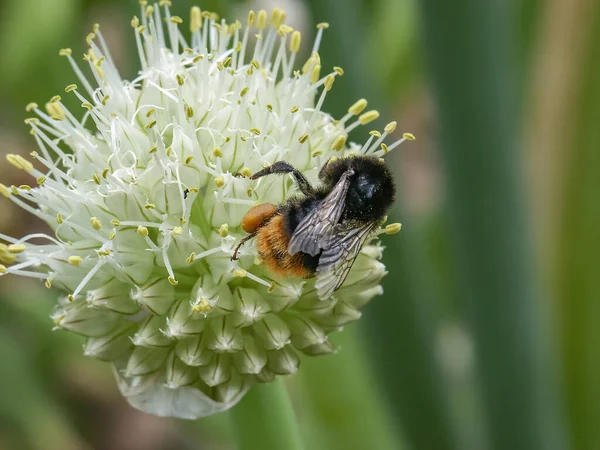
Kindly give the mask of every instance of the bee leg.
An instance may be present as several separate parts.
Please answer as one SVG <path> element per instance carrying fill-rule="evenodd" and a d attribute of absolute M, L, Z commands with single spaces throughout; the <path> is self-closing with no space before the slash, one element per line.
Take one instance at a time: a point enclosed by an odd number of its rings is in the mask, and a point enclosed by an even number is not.
<path fill-rule="evenodd" d="M 276 174 L 284 174 L 291 173 L 294 177 L 302 193 L 307 196 L 311 196 L 315 194 L 315 190 L 301 172 L 285 161 L 277 161 L 272 165 L 261 170 L 252 175 L 250 178 L 254 180 L 267 175 Z"/>
<path fill-rule="evenodd" d="M 245 242 L 246 242 L 256 236 L 257 232 L 255 230 L 255 232 L 248 234 L 244 237 L 243 237 L 235 248 L 234 251 L 233 255 L 231 256 L 231 260 L 234 261 L 238 260 L 238 254 L 239 250 Z"/>

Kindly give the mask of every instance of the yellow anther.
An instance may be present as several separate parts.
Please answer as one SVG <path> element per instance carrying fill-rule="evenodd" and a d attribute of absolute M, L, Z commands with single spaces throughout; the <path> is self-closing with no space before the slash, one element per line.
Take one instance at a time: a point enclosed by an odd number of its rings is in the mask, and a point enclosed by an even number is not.
<path fill-rule="evenodd" d="M 69 48 L 64 48 L 59 51 L 59 55 L 62 56 L 70 56 L 72 54 L 72 50 Z"/>
<path fill-rule="evenodd" d="M 102 177 L 106 179 L 108 174 L 109 174 L 109 170 L 110 169 L 106 168 L 102 171 Z"/>
<path fill-rule="evenodd" d="M 0 265 L 0 274 L 4 274 L 7 273 L 8 270 L 7 270 L 6 266 L 5 266 L 1 264 Z"/>
<path fill-rule="evenodd" d="M 107 103 L 110 98 L 110 96 L 109 95 L 105 95 L 101 100 L 101 104 L 104 106 L 106 106 Z"/>
<path fill-rule="evenodd" d="M 84 108 L 91 111 L 93 109 L 93 105 L 91 103 L 87 102 L 84 102 L 80 105 Z"/>
<path fill-rule="evenodd" d="M 405 133 L 403 134 L 403 138 L 404 138 L 408 140 L 414 140 L 416 139 L 414 135 L 410 133 Z"/>
<path fill-rule="evenodd" d="M 232 58 L 231 57 L 227 57 L 223 62 L 223 67 L 226 68 L 230 66 L 232 62 Z"/>
<path fill-rule="evenodd" d="M 347 136 L 345 135 L 339 135 L 333 142 L 331 146 L 331 149 L 337 151 L 341 150 L 344 146 L 346 142 Z"/>
<path fill-rule="evenodd" d="M 101 182 L 100 177 L 98 174 L 94 174 L 93 177 L 93 181 L 98 185 L 100 185 Z"/>
<path fill-rule="evenodd" d="M 381 143 L 381 148 L 384 154 L 387 154 L 389 151 L 388 147 L 385 143 Z"/>
<path fill-rule="evenodd" d="M 391 223 L 393 224 L 388 224 L 385 228 L 385 234 L 392 235 L 397 233 L 402 230 L 401 229 L 402 226 L 401 223 Z"/>
<path fill-rule="evenodd" d="M 50 103 L 56 103 L 61 101 L 61 97 L 58 95 L 53 96 L 50 100 Z"/>
<path fill-rule="evenodd" d="M 121 223 L 118 219 L 113 219 L 112 218 L 111 223 L 114 227 L 118 227 L 122 224 Z"/>
<path fill-rule="evenodd" d="M 12 185 L 11 185 L 10 189 L 11 189 L 12 194 L 16 196 L 17 195 L 19 195 L 19 192 L 16 186 Z"/>
<path fill-rule="evenodd" d="M 301 33 L 298 31 L 294 31 L 291 36 L 290 45 L 289 47 L 291 52 L 296 53 L 299 51 L 301 43 Z"/>
<path fill-rule="evenodd" d="M 194 57 L 192 61 L 193 63 L 197 63 L 202 60 L 204 59 L 204 55 L 199 55 L 195 57 Z"/>
<path fill-rule="evenodd" d="M 233 271 L 233 275 L 234 277 L 243 278 L 247 276 L 247 271 L 243 269 L 237 269 Z"/>
<path fill-rule="evenodd" d="M 80 256 L 74 255 L 70 256 L 69 256 L 67 260 L 69 264 L 73 265 L 74 266 L 79 266 L 83 260 Z"/>
<path fill-rule="evenodd" d="M 90 219 L 90 223 L 95 230 L 100 230 L 102 227 L 102 225 L 100 221 L 97 217 L 91 217 Z"/>
<path fill-rule="evenodd" d="M 249 88 L 248 87 L 244 87 L 240 92 L 240 97 L 244 97 L 247 93 L 249 90 Z"/>
<path fill-rule="evenodd" d="M 56 218 L 58 224 L 62 224 L 63 222 L 63 217 L 61 213 L 57 213 Z"/>
<path fill-rule="evenodd" d="M 183 218 L 181 218 L 180 217 L 179 222 L 182 227 L 186 222 L 187 221 Z"/>
<path fill-rule="evenodd" d="M 70 84 L 65 88 L 65 92 L 68 93 L 73 91 L 77 89 L 78 88 L 76 84 Z"/>
<path fill-rule="evenodd" d="M 31 172 L 29 171 L 33 170 L 33 164 L 21 156 L 20 155 L 16 155 L 17 160 L 21 166 L 26 172 Z"/>
<path fill-rule="evenodd" d="M 316 157 L 321 155 L 324 153 L 320 150 L 316 150 L 318 151 L 313 152 L 311 156 L 314 157 Z"/>
<path fill-rule="evenodd" d="M 222 157 L 222 155 L 223 155 L 220 147 L 215 147 L 214 149 L 213 147 L 212 153 L 214 157 Z"/>
<path fill-rule="evenodd" d="M 263 29 L 266 27 L 267 19 L 267 14 L 265 10 L 261 10 L 258 12 L 257 21 L 257 28 L 259 29 Z"/>
<path fill-rule="evenodd" d="M 96 36 L 94 33 L 89 33 L 86 37 L 86 42 L 88 46 L 91 46 L 93 41 Z"/>
<path fill-rule="evenodd" d="M 138 0 L 139 5 L 143 7 L 147 6 L 147 0 Z"/>
<path fill-rule="evenodd" d="M 270 112 L 274 111 L 273 110 L 273 106 L 271 104 L 267 104 L 266 107 L 266 109 Z"/>
<path fill-rule="evenodd" d="M 359 114 L 366 108 L 367 104 L 367 100 L 363 98 L 364 99 L 360 99 L 351 106 L 348 110 L 348 112 L 354 115 L 358 115 Z"/>
<path fill-rule="evenodd" d="M 194 157 L 195 156 L 191 155 L 187 157 L 185 161 L 185 164 L 190 164 L 194 158 Z"/>
<path fill-rule="evenodd" d="M 160 0 L 159 2 L 159 6 L 173 7 L 172 6 L 172 2 L 169 0 Z"/>
<path fill-rule="evenodd" d="M 138 17 L 136 16 L 134 16 L 131 21 L 130 23 L 133 29 L 134 28 L 138 28 L 140 23 Z"/>
<path fill-rule="evenodd" d="M 21 253 L 26 250 L 26 245 L 24 244 L 10 244 L 7 249 L 9 253 L 13 254 L 17 254 Z"/>
<path fill-rule="evenodd" d="M 111 254 L 111 250 L 105 249 L 101 249 L 103 250 L 98 250 L 97 252 L 99 256 L 104 257 L 109 256 Z"/>
<path fill-rule="evenodd" d="M 220 237 L 225 237 L 229 235 L 229 225 L 226 223 L 225 223 L 221 225 L 219 229 L 219 233 Z"/>
<path fill-rule="evenodd" d="M 328 74 L 326 78 L 324 84 L 327 91 L 330 91 L 332 88 L 335 80 L 335 76 L 331 74 Z"/>
<path fill-rule="evenodd" d="M 184 22 L 183 21 L 181 17 L 177 16 L 172 16 L 170 19 L 171 22 L 176 24 L 180 24 Z"/>
<path fill-rule="evenodd" d="M 253 27 L 256 19 L 256 13 L 252 10 L 250 10 L 248 14 L 247 23 L 247 24 L 249 28 Z"/>
<path fill-rule="evenodd" d="M 115 231 L 114 230 L 110 232 L 108 238 L 109 240 L 113 240 L 116 235 Z"/>
<path fill-rule="evenodd" d="M 272 281 L 270 284 L 271 285 L 267 288 L 267 292 L 269 293 L 272 293 L 275 289 L 276 285 L 275 282 Z"/>
<path fill-rule="evenodd" d="M 252 129 L 251 127 L 249 131 L 253 134 L 259 136 L 261 133 L 259 129 L 253 127 Z"/>
<path fill-rule="evenodd" d="M 334 66 L 333 70 L 339 75 L 337 76 L 342 76 L 344 75 L 344 71 L 341 67 L 337 66 Z"/>
<path fill-rule="evenodd" d="M 396 128 L 398 122 L 392 121 L 385 126 L 384 131 L 389 134 L 394 132 Z"/>
<path fill-rule="evenodd" d="M 320 76 L 321 65 L 320 64 L 316 64 L 312 69 L 310 79 L 311 83 L 315 83 L 319 80 Z"/>
<path fill-rule="evenodd" d="M 137 228 L 137 234 L 144 238 L 148 236 L 149 235 L 149 231 L 148 228 L 140 225 Z"/>
<path fill-rule="evenodd" d="M 136 30 L 139 34 L 143 34 L 144 30 L 145 32 L 146 27 L 142 25 L 143 26 L 139 26 Z"/>
<path fill-rule="evenodd" d="M 225 184 L 225 180 L 223 176 L 218 176 L 220 177 L 216 177 L 214 181 L 215 185 L 220 188 L 221 186 L 222 188 Z"/>
<path fill-rule="evenodd" d="M 377 137 L 375 138 L 379 138 L 381 137 L 381 133 L 377 130 L 372 130 L 368 133 L 372 136 Z"/>
<path fill-rule="evenodd" d="M 180 74 L 177 74 L 176 77 L 177 82 L 179 86 L 183 86 L 185 82 L 185 81 L 184 77 Z"/>
<path fill-rule="evenodd" d="M 365 125 L 375 120 L 379 117 L 379 112 L 376 110 L 371 110 L 367 112 L 360 115 L 358 121 L 363 125 Z"/>
<path fill-rule="evenodd" d="M 38 108 L 38 104 L 33 102 L 32 102 L 28 104 L 27 103 L 25 110 L 27 111 L 25 112 L 30 112 Z"/>
<path fill-rule="evenodd" d="M 29 192 L 31 191 L 31 187 L 29 185 L 23 184 L 25 185 L 21 185 L 20 184 L 19 189 L 24 190 L 28 192 Z"/>
<path fill-rule="evenodd" d="M 322 22 L 316 25 L 317 30 L 318 29 L 328 29 L 329 27 L 329 23 L 325 22 Z"/>
<path fill-rule="evenodd" d="M 71 294 L 70 293 L 67 297 L 67 298 L 69 302 L 73 302 L 75 299 L 75 297 Z M 64 319 L 64 316 L 59 316 L 55 321 L 57 324 Z"/>
<path fill-rule="evenodd" d="M 146 128 L 149 129 L 151 129 L 156 125 L 157 121 L 158 120 L 154 120 L 150 121 L 147 125 L 146 123 Z"/>
<path fill-rule="evenodd" d="M 149 155 L 150 154 L 155 153 L 158 149 L 158 147 L 156 146 L 154 146 L 152 147 L 148 150 Z"/>
<path fill-rule="evenodd" d="M 151 5 L 150 5 L 146 7 L 145 13 L 147 17 L 151 16 L 154 12 L 154 7 Z"/>
<path fill-rule="evenodd" d="M 191 309 L 193 312 L 197 312 L 205 314 L 211 311 L 213 308 L 209 303 L 207 299 L 202 297 L 198 303 L 194 303 L 191 305 Z"/>
<path fill-rule="evenodd" d="M 197 31 L 202 28 L 202 20 L 201 9 L 197 6 L 193 6 L 190 11 L 190 30 L 192 33 Z"/>
<path fill-rule="evenodd" d="M 45 105 L 48 113 L 54 120 L 61 121 L 66 117 L 66 115 L 62 107 L 58 101 L 50 102 Z M 52 98 L 54 100 L 58 97 L 59 101 L 61 97 L 56 96 Z"/>
<path fill-rule="evenodd" d="M 174 286 L 175 286 L 179 283 L 178 282 L 174 277 L 169 276 L 168 279 L 169 283 L 173 285 Z"/>
<path fill-rule="evenodd" d="M 299 143 L 303 144 L 304 143 L 306 142 L 309 137 L 309 135 L 307 134 L 302 134 L 298 139 Z"/>
<path fill-rule="evenodd" d="M 260 64 L 257 60 L 254 59 L 251 61 L 251 65 L 256 69 L 260 69 Z"/>
<path fill-rule="evenodd" d="M 190 264 L 195 260 L 196 254 L 197 253 L 193 252 L 186 258 L 186 263 L 189 264 Z"/>
<path fill-rule="evenodd" d="M 300 108 L 296 105 L 295 105 L 291 107 L 290 110 L 291 113 L 296 113 L 299 109 Z"/>
<path fill-rule="evenodd" d="M 50 289 L 52 286 L 52 280 L 49 278 L 47 278 L 44 283 L 45 287 L 48 289 Z"/>
<path fill-rule="evenodd" d="M 291 27 L 287 25 L 283 24 L 279 26 L 277 30 L 279 35 L 282 37 L 294 31 L 292 27 Z"/>
<path fill-rule="evenodd" d="M 192 118 L 194 115 L 194 108 L 189 105 L 185 103 L 184 104 L 184 108 L 186 115 L 187 118 Z"/>
<path fill-rule="evenodd" d="M 282 11 L 278 8 L 274 8 L 271 14 L 270 23 L 272 25 L 275 27 L 277 27 L 279 23 L 281 12 Z"/>
<path fill-rule="evenodd" d="M 36 179 L 36 183 L 41 186 L 42 185 L 44 184 L 47 178 L 45 177 L 47 176 L 41 176 L 37 178 Z"/>
<path fill-rule="evenodd" d="M 199 191 L 199 189 L 197 188 L 190 188 L 189 191 L 189 193 L 198 193 Z"/>
<path fill-rule="evenodd" d="M 241 169 L 240 174 L 245 177 L 250 177 L 252 173 L 250 169 L 247 167 L 245 167 Z"/>
<path fill-rule="evenodd" d="M 6 160 L 17 169 L 23 169 L 23 168 L 18 161 L 18 160 L 14 154 L 7 154 L 6 156 Z"/>
<path fill-rule="evenodd" d="M 168 147 L 166 150 L 166 154 L 169 158 L 171 156 L 173 152 L 173 148 L 172 147 Z"/>
<path fill-rule="evenodd" d="M 182 227 L 174 227 L 171 231 L 171 235 L 174 236 L 179 236 L 183 234 L 183 230 Z"/>

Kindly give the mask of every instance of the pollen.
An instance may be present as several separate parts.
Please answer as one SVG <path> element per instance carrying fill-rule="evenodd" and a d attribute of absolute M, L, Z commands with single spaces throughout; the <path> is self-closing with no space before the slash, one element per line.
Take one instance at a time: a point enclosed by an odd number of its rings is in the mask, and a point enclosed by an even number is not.
<path fill-rule="evenodd" d="M 392 235 L 397 233 L 401 231 L 402 225 L 399 223 L 391 223 L 393 224 L 388 224 L 385 228 L 385 234 L 390 235 Z"/>
<path fill-rule="evenodd" d="M 341 150 L 345 146 L 346 140 L 347 139 L 346 135 L 339 135 L 333 142 L 331 146 L 331 149 L 337 151 Z"/>

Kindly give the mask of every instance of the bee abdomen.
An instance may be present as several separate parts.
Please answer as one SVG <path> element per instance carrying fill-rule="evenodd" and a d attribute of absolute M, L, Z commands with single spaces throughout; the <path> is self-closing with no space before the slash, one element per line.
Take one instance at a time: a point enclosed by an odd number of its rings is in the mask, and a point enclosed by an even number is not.
<path fill-rule="evenodd" d="M 303 254 L 299 253 L 292 256 L 288 252 L 288 246 L 290 238 L 284 226 L 283 216 L 280 214 L 276 214 L 264 225 L 259 228 L 256 239 L 256 244 L 258 252 L 264 263 L 270 271 L 280 276 L 293 276 L 305 278 L 313 277 L 315 273 L 316 264 L 305 263 L 305 259 Z"/>

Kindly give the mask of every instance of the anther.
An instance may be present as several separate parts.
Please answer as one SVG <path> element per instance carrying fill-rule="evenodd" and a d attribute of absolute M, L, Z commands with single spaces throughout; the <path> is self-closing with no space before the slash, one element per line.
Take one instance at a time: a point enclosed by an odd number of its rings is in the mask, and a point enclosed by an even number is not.
<path fill-rule="evenodd" d="M 137 233 L 142 237 L 147 237 L 149 233 L 148 228 L 140 225 L 137 228 Z"/>
<path fill-rule="evenodd" d="M 359 114 L 366 108 L 367 104 L 367 100 L 363 98 L 354 103 L 348 110 L 348 112 L 354 115 L 358 115 Z"/>
<path fill-rule="evenodd" d="M 394 223 L 387 225 L 385 228 L 385 234 L 390 235 L 392 235 L 397 233 L 402 230 L 401 229 L 402 225 L 399 223 Z"/>
<path fill-rule="evenodd" d="M 395 130 L 398 122 L 392 121 L 385 126 L 384 131 L 389 134 L 393 133 Z"/>
<path fill-rule="evenodd" d="M 26 250 L 26 245 L 24 244 L 11 244 L 13 245 L 9 245 L 7 249 L 9 253 L 13 254 L 17 254 L 21 253 Z"/>
<path fill-rule="evenodd" d="M 339 135 L 333 142 L 331 146 L 331 149 L 337 151 L 341 150 L 344 146 L 347 138 L 346 135 Z"/>
<path fill-rule="evenodd" d="M 91 217 L 90 219 L 90 223 L 94 229 L 98 231 L 99 230 L 102 228 L 102 225 L 100 221 L 97 217 Z"/>
<path fill-rule="evenodd" d="M 229 225 L 226 223 L 225 223 L 221 225 L 219 229 L 219 233 L 220 237 L 224 237 L 223 238 L 229 235 Z"/>
<path fill-rule="evenodd" d="M 365 125 L 375 120 L 379 117 L 379 112 L 376 110 L 372 110 L 367 112 L 360 115 L 358 121 L 363 125 Z"/>
<path fill-rule="evenodd" d="M 79 266 L 83 260 L 80 256 L 74 255 L 70 256 L 69 256 L 67 260 L 69 264 L 73 265 L 74 266 Z"/>

